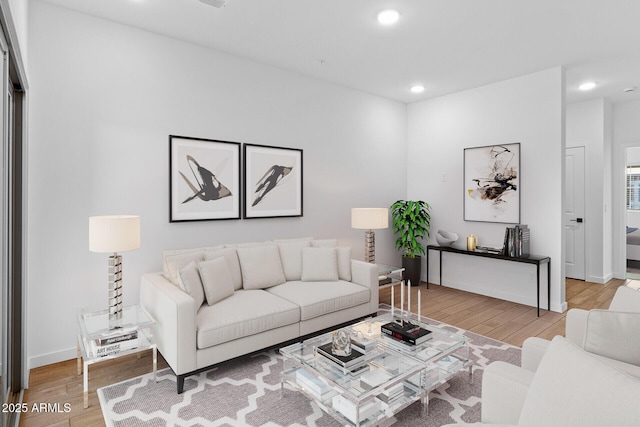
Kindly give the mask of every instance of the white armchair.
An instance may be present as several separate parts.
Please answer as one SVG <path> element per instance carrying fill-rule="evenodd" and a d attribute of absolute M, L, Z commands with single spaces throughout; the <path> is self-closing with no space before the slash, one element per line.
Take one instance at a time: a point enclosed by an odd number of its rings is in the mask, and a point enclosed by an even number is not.
<path fill-rule="evenodd" d="M 608 310 L 596 309 L 592 310 L 572 309 L 567 312 L 565 337 L 588 352 L 598 356 L 608 363 L 630 374 L 640 378 L 640 291 L 622 285 L 616 292 Z"/>
<path fill-rule="evenodd" d="M 523 362 L 536 367 L 535 371 L 501 362 L 495 362 L 489 365 L 482 375 L 482 424 L 468 424 L 468 426 L 537 426 L 554 427 L 567 426 L 596 427 L 607 425 L 634 427 L 640 425 L 640 380 L 614 368 L 561 336 L 557 336 L 544 350 L 536 339 L 531 346 L 527 339 L 523 347 Z M 540 360 L 536 360 L 537 356 L 542 356 Z"/>

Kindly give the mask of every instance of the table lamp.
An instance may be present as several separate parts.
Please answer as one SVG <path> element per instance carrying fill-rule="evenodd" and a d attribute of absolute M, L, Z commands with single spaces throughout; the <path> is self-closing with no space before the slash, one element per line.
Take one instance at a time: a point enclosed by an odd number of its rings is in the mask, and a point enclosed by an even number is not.
<path fill-rule="evenodd" d="M 122 257 L 117 253 L 140 248 L 140 217 L 131 215 L 109 215 L 107 216 L 93 216 L 89 218 L 89 248 L 90 252 L 107 253 L 112 253 L 108 260 L 109 274 L 109 320 L 110 328 L 117 328 L 122 317 Z"/>
<path fill-rule="evenodd" d="M 351 222 L 352 228 L 368 230 L 365 233 L 365 262 L 375 263 L 375 235 L 372 229 L 381 229 L 388 228 L 388 208 L 352 208 L 351 213 Z"/>

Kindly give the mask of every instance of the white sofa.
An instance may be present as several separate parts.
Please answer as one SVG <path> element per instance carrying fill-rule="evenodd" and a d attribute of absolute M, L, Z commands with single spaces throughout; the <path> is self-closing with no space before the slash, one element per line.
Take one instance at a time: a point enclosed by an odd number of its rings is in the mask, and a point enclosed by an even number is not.
<path fill-rule="evenodd" d="M 236 245 L 230 244 L 213 247 L 163 251 L 164 272 L 144 274 L 141 280 L 140 302 L 156 321 L 154 332 L 159 350 L 178 378 L 177 384 L 178 394 L 183 391 L 185 377 L 204 370 L 220 362 L 295 339 L 376 313 L 378 306 L 378 275 L 376 265 L 350 259 L 351 249 L 337 247 L 336 240 L 316 240 L 305 238 Z"/>
<path fill-rule="evenodd" d="M 630 427 L 640 426 L 640 380 L 620 371 L 561 336 L 556 336 L 543 354 L 535 349 L 530 355 L 527 340 L 523 346 L 522 368 L 503 362 L 494 362 L 484 370 L 482 382 L 482 407 L 481 412 L 482 424 L 456 424 L 472 426 L 492 426 L 599 427 L 603 426 Z"/>

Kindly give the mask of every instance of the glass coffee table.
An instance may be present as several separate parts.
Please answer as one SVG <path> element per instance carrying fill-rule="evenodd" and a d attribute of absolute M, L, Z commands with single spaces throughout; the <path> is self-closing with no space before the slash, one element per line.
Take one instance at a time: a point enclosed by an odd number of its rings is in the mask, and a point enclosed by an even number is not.
<path fill-rule="evenodd" d="M 352 336 L 352 352 L 362 353 L 349 361 L 339 357 L 332 357 L 330 348 L 335 332 L 326 333 L 280 349 L 284 359 L 281 389 L 284 397 L 286 383 L 301 391 L 314 401 L 326 412 L 345 425 L 366 426 L 375 425 L 392 416 L 416 401 L 421 400 L 423 407 L 423 416 L 428 412 L 428 393 L 467 367 L 471 376 L 472 370 L 469 355 L 469 347 L 465 337 L 418 321 L 415 314 L 412 319 L 414 323 L 432 331 L 430 340 L 417 345 L 404 344 L 381 333 L 381 325 L 393 321 L 390 306 L 381 305 L 377 316 L 344 328 Z M 409 313 L 394 310 L 394 317 L 409 317 Z"/>

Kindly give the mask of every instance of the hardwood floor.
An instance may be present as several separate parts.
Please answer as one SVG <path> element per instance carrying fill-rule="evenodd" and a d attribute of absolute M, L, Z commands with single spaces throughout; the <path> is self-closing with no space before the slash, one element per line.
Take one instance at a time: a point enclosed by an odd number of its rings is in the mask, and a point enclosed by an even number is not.
<path fill-rule="evenodd" d="M 36 427 L 53 426 L 105 426 L 95 389 L 146 373 L 151 371 L 151 352 L 147 351 L 139 359 L 134 355 L 93 365 L 89 369 L 89 408 L 83 409 L 82 375 L 76 375 L 76 359 L 34 369 L 30 372 L 29 389 L 25 390 L 23 402 L 31 409 L 33 404 L 57 404 L 62 412 L 28 412 L 21 414 L 20 426 Z M 421 313 L 425 316 L 499 340 L 518 346 L 528 337 L 537 336 L 547 339 L 564 334 L 566 312 L 562 314 L 541 310 L 541 317 L 536 317 L 536 308 L 431 284 L 429 289 L 421 285 L 422 303 Z M 640 289 L 640 281 L 612 280 L 604 285 L 568 279 L 566 283 L 566 298 L 569 308 L 607 308 L 617 288 L 625 284 Z M 380 293 L 380 303 L 390 303 L 390 289 L 382 289 Z M 412 290 L 412 311 L 417 311 L 417 288 Z M 158 370 L 168 365 L 159 354 Z M 64 412 L 65 403 L 70 404 L 70 411 Z M 400 297 L 396 292 L 396 306 Z"/>

